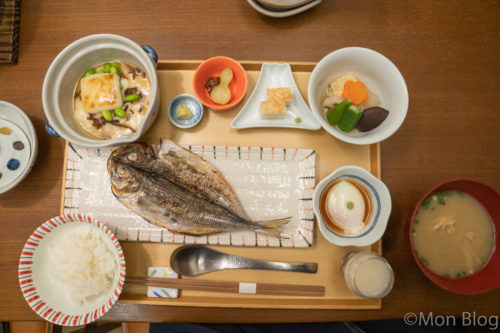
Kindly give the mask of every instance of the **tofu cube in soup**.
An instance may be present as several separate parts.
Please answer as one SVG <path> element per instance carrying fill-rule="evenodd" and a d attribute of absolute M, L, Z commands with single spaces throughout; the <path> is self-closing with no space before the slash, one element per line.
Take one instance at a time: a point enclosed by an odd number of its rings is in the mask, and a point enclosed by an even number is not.
<path fill-rule="evenodd" d="M 83 107 L 86 112 L 94 114 L 102 111 L 121 107 L 123 103 L 120 88 L 120 76 L 114 73 L 98 73 L 85 77 L 81 79 L 81 95 Z"/>

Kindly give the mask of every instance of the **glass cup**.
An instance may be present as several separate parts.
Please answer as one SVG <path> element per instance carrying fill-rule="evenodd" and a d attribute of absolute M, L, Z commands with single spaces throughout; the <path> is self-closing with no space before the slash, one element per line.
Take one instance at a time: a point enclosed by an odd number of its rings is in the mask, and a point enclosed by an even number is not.
<path fill-rule="evenodd" d="M 347 286 L 353 293 L 360 297 L 370 299 L 375 299 L 385 297 L 392 289 L 394 282 L 394 274 L 390 265 L 386 259 L 373 252 L 366 251 L 362 252 L 352 252 L 345 255 L 342 260 L 340 269 L 343 275 Z"/>

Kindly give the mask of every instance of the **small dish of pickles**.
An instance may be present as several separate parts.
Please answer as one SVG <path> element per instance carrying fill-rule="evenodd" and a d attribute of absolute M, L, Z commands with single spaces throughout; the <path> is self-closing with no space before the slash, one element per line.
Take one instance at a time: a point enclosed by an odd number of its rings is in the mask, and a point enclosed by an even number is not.
<path fill-rule="evenodd" d="M 238 62 L 231 58 L 222 56 L 218 56 L 205 60 L 196 70 L 193 79 L 193 88 L 196 95 L 203 104 L 213 110 L 223 110 L 232 108 L 240 102 L 246 94 L 247 86 L 247 78 L 245 70 Z"/>

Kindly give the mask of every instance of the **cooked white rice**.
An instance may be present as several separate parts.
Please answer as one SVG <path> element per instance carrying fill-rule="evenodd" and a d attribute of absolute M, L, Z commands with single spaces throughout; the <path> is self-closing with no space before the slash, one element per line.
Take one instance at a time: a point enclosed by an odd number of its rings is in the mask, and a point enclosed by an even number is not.
<path fill-rule="evenodd" d="M 115 276 L 117 268 L 115 257 L 101 237 L 100 231 L 90 226 L 86 225 L 73 231 L 49 250 L 50 265 L 49 270 L 51 275 L 64 290 L 69 299 L 76 304 L 83 305 L 90 297 L 100 295 L 105 292 L 110 288 Z"/>

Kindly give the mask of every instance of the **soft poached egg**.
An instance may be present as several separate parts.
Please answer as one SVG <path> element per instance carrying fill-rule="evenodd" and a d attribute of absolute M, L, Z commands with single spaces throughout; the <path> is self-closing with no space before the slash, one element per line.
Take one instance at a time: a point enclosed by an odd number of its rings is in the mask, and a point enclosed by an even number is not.
<path fill-rule="evenodd" d="M 327 196 L 325 205 L 326 211 L 329 217 L 334 224 L 344 232 L 350 234 L 360 231 L 365 226 L 363 219 L 365 215 L 365 202 L 362 194 L 359 189 L 348 181 L 342 180 L 333 186 L 330 190 Z"/>

